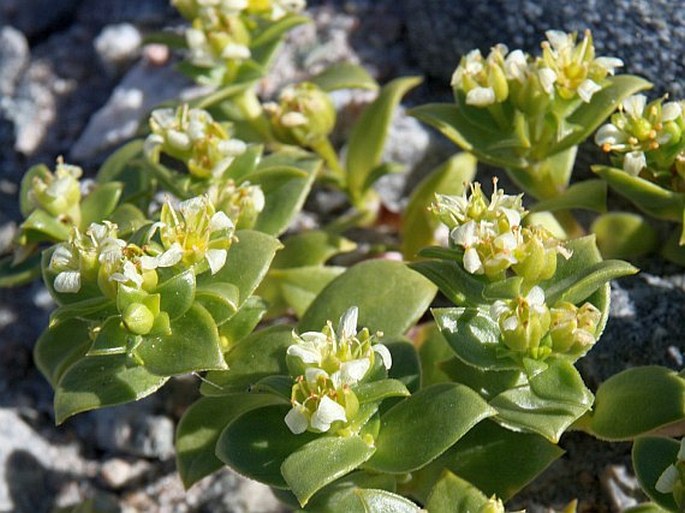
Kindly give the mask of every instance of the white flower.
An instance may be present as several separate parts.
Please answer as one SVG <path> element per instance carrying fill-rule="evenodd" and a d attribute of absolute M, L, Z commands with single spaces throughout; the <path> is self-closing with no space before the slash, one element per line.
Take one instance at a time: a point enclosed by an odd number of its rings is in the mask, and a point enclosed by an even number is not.
<path fill-rule="evenodd" d="M 227 259 L 227 250 L 223 249 L 208 249 L 206 253 L 205 257 L 209 265 L 212 275 L 216 274 L 220 270 L 224 267 Z"/>
<path fill-rule="evenodd" d="M 250 49 L 246 46 L 241 44 L 233 43 L 229 43 L 224 46 L 221 55 L 222 58 L 234 60 L 246 60 L 250 58 L 251 54 Z"/>
<path fill-rule="evenodd" d="M 584 102 L 589 103 L 593 95 L 600 90 L 601 90 L 601 86 L 592 80 L 586 79 L 577 87 L 577 92 L 580 97 Z"/>
<path fill-rule="evenodd" d="M 81 287 L 81 275 L 79 271 L 65 271 L 58 274 L 53 283 L 54 290 L 60 293 L 78 293 Z"/>
<path fill-rule="evenodd" d="M 667 102 L 662 105 L 662 112 L 661 121 L 663 122 L 674 121 L 682 115 L 682 108 L 679 102 Z"/>
<path fill-rule="evenodd" d="M 219 211 L 214 214 L 210 220 L 210 231 L 212 232 L 224 230 L 231 230 L 235 228 L 233 221 L 222 211 Z"/>
<path fill-rule="evenodd" d="M 306 408 L 301 405 L 295 405 L 289 410 L 284 419 L 286 424 L 293 434 L 300 434 L 305 432 L 309 425 L 309 421 Z"/>
<path fill-rule="evenodd" d="M 377 353 L 381 357 L 383 364 L 386 369 L 390 369 L 392 365 L 392 357 L 390 352 L 386 346 L 379 343 L 372 346 L 373 351 Z"/>
<path fill-rule="evenodd" d="M 639 119 L 643 115 L 645 107 L 647 102 L 647 96 L 640 94 L 638 95 L 633 95 L 623 100 L 622 105 L 623 111 L 627 113 L 631 117 L 634 119 Z"/>
<path fill-rule="evenodd" d="M 466 102 L 468 105 L 472 105 L 480 107 L 483 107 L 494 104 L 496 100 L 495 93 L 492 87 L 476 87 L 470 90 L 469 90 L 466 96 Z"/>
<path fill-rule="evenodd" d="M 340 365 L 340 369 L 331 375 L 331 379 L 336 387 L 337 388 L 344 385 L 350 386 L 359 383 L 364 377 L 370 368 L 371 362 L 368 357 L 344 362 Z"/>
<path fill-rule="evenodd" d="M 556 53 L 560 54 L 574 48 L 574 43 L 572 35 L 562 31 L 556 30 L 549 30 L 544 33 Z"/>
<path fill-rule="evenodd" d="M 287 355 L 298 358 L 305 364 L 321 365 L 325 349 L 328 343 L 328 338 L 325 334 L 318 332 L 306 332 L 298 336 L 294 331 L 292 335 L 296 343 L 289 346 L 287 350 Z"/>
<path fill-rule="evenodd" d="M 507 79 L 514 80 L 521 82 L 525 82 L 528 67 L 528 63 L 524 53 L 521 50 L 517 49 L 508 54 L 505 60 L 504 65 L 505 75 Z"/>
<path fill-rule="evenodd" d="M 110 276 L 110 280 L 125 284 L 133 283 L 137 289 L 143 285 L 143 278 L 136 266 L 132 262 L 128 260 L 124 262 L 121 272 L 114 273 Z"/>
<path fill-rule="evenodd" d="M 316 410 L 310 420 L 311 427 L 316 430 L 321 432 L 325 432 L 329 430 L 332 423 L 338 421 L 346 422 L 347 420 L 345 409 L 339 404 L 327 396 L 322 397 Z"/>
<path fill-rule="evenodd" d="M 480 258 L 476 249 L 470 246 L 465 252 L 463 260 L 464 269 L 471 274 L 482 275 L 485 271 L 483 264 Z"/>
<path fill-rule="evenodd" d="M 647 166 L 646 159 L 644 152 L 640 151 L 633 151 L 625 154 L 623 165 L 623 169 L 632 176 L 638 176 L 642 169 Z"/>
<path fill-rule="evenodd" d="M 141 268 L 144 270 L 151 270 L 161 268 L 171 267 L 177 264 L 182 260 L 184 253 L 183 249 L 179 243 L 173 243 L 171 247 L 159 255 L 157 256 L 153 256 L 145 255 L 140 258 Z"/>
<path fill-rule="evenodd" d="M 355 336 L 357 332 L 358 315 L 359 311 L 357 306 L 353 306 L 344 312 L 340 319 L 337 334 L 339 338 L 350 338 Z"/>
<path fill-rule="evenodd" d="M 554 90 L 554 85 L 556 81 L 557 77 L 556 73 L 550 68 L 544 68 L 538 69 L 538 76 L 542 87 L 544 91 L 548 94 L 552 94 Z"/>
<path fill-rule="evenodd" d="M 595 135 L 595 142 L 598 146 L 605 147 L 605 146 L 610 149 L 620 149 L 624 148 L 627 141 L 627 138 L 625 132 L 621 130 L 613 124 L 609 123 L 601 126 Z"/>
<path fill-rule="evenodd" d="M 616 68 L 623 67 L 624 63 L 621 59 L 613 57 L 597 57 L 594 62 L 599 66 L 605 69 L 610 75 L 614 75 Z"/>

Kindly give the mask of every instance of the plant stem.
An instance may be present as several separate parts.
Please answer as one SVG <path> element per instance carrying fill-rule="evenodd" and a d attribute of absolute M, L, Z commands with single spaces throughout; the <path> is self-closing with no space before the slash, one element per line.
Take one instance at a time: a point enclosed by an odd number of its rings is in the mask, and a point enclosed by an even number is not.
<path fill-rule="evenodd" d="M 339 187 L 346 190 L 347 184 L 346 173 L 339 160 L 337 153 L 333 147 L 328 137 L 321 137 L 310 144 L 312 150 L 313 150 L 324 160 L 334 179 Z"/>

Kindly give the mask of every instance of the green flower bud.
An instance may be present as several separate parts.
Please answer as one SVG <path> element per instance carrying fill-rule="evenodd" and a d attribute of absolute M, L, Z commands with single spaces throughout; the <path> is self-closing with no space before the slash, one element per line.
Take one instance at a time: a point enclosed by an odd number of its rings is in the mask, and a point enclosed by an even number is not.
<path fill-rule="evenodd" d="M 60 218 L 68 218 L 71 224 L 78 225 L 81 217 L 80 208 L 81 193 L 79 179 L 82 174 L 81 168 L 65 164 L 59 159 L 54 174 L 47 171 L 41 176 L 34 176 L 27 198 L 34 208 L 41 208 L 53 216 Z"/>
<path fill-rule="evenodd" d="M 270 116 L 274 132 L 279 139 L 288 144 L 296 144 L 307 147 L 328 136 L 332 131 L 336 122 L 336 113 L 335 108 L 328 94 L 313 83 L 304 82 L 285 88 L 280 96 L 278 104 L 266 104 L 265 109 Z"/>
<path fill-rule="evenodd" d="M 256 221 L 258 216 L 263 210 L 265 206 L 265 199 L 263 191 L 259 185 L 252 185 L 248 182 L 244 182 L 237 187 L 233 180 L 229 180 L 224 184 L 211 186 L 208 192 L 209 197 L 219 211 L 223 211 L 235 224 L 237 229 L 249 229 L 253 227 Z"/>
<path fill-rule="evenodd" d="M 531 289 L 527 296 L 521 296 L 509 301 L 498 300 L 491 307 L 491 316 L 498 321 L 504 344 L 512 351 L 527 354 L 533 358 L 541 358 L 546 356 L 545 351 L 540 349 L 540 343 L 549 330 L 551 318 L 549 310 L 545 303 L 544 293 L 541 288 L 536 286 Z"/>
<path fill-rule="evenodd" d="M 569 302 L 560 302 L 551 309 L 551 316 L 550 335 L 554 351 L 558 353 L 567 353 L 580 354 L 586 352 L 596 341 L 596 334 L 597 326 L 601 318 L 601 313 L 592 303 L 586 303 L 579 308 Z"/>
<path fill-rule="evenodd" d="M 140 303 L 133 303 L 128 306 L 122 315 L 122 319 L 128 330 L 135 334 L 142 335 L 146 335 L 151 331 L 154 324 L 155 316 L 146 306 Z"/>
<path fill-rule="evenodd" d="M 561 255 L 568 260 L 572 253 L 564 247 L 562 243 L 543 227 L 533 226 L 522 230 L 523 243 L 517 247 L 514 253 L 517 263 L 513 264 L 512 269 L 528 283 L 538 283 L 554 277 L 557 267 L 557 254 Z"/>
<path fill-rule="evenodd" d="M 502 501 L 493 496 L 484 504 L 479 508 L 478 513 L 505 513 L 505 509 Z"/>

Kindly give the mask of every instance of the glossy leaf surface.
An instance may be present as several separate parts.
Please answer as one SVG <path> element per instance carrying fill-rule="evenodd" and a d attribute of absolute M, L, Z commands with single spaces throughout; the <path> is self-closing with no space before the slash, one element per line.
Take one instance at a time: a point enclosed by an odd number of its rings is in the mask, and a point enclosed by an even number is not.
<path fill-rule="evenodd" d="M 342 89 L 356 89 L 377 90 L 379 87 L 377 83 L 364 67 L 351 63 L 343 62 L 331 65 L 318 74 L 313 77 L 309 80 L 323 90 L 329 92 Z"/>
<path fill-rule="evenodd" d="M 441 478 L 436 484 L 428 499 L 427 506 L 429 513 L 467 513 L 478 512 L 481 508 L 488 500 L 486 496 L 472 484 L 450 472 L 446 471 Z"/>
<path fill-rule="evenodd" d="M 672 494 L 665 494 L 658 492 L 655 488 L 655 484 L 665 469 L 676 461 L 680 445 L 678 441 L 667 438 L 646 436 L 637 438 L 633 444 L 632 455 L 633 467 L 641 487 L 655 503 L 668 511 L 674 512 L 678 509 Z"/>
<path fill-rule="evenodd" d="M 35 363 L 38 368 L 55 389 L 63 372 L 74 362 L 83 357 L 92 343 L 87 323 L 76 319 L 69 319 L 63 322 L 51 327 L 43 332 L 36 343 L 33 353 Z"/>
<path fill-rule="evenodd" d="M 633 259 L 647 254 L 655 250 L 659 241 L 657 232 L 651 226 L 642 216 L 627 212 L 611 212 L 598 217 L 591 226 L 591 232 L 596 235 L 598 247 L 604 258 L 622 258 Z"/>

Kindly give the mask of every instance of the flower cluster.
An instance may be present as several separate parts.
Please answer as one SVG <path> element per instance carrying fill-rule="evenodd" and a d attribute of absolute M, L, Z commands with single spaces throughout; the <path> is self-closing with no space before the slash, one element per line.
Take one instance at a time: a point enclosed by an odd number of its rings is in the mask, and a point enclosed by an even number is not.
<path fill-rule="evenodd" d="M 151 162 L 158 162 L 162 152 L 183 162 L 192 176 L 202 179 L 219 178 L 233 161 L 235 157 L 244 153 L 246 146 L 243 141 L 231 138 L 228 128 L 215 121 L 208 112 L 200 109 L 191 109 L 186 104 L 174 110 L 170 108 L 158 109 L 153 111 L 150 118 L 150 126 L 152 133 L 146 138 L 144 150 L 147 157 Z"/>
<path fill-rule="evenodd" d="M 295 85 L 286 87 L 280 94 L 279 103 L 268 103 L 264 105 L 264 109 L 270 117 L 273 130 L 276 136 L 284 142 L 309 147 L 313 143 L 328 136 L 334 128 L 336 120 L 336 113 L 335 108 L 328 94 L 312 83 L 304 82 Z"/>
<path fill-rule="evenodd" d="M 665 494 L 672 494 L 680 512 L 685 504 L 685 437 L 680 442 L 680 448 L 678 453 L 676 462 L 668 466 L 659 477 L 654 488 L 660 493 Z"/>
<path fill-rule="evenodd" d="M 471 186 L 470 196 L 466 190 L 462 196 L 437 195 L 436 200 L 431 207 L 432 212 L 450 229 L 450 243 L 464 250 L 463 265 L 467 272 L 478 275 L 484 275 L 491 279 L 501 278 L 507 270 L 512 269 L 516 274 L 533 283 L 547 279 L 555 273 L 558 253 L 568 259 L 570 253 L 561 242 L 542 227 L 522 227 L 521 224 L 527 213 L 522 204 L 522 195 L 516 196 L 507 195 L 495 185 L 493 193 L 489 201 L 483 193 L 480 184 L 476 183 Z"/>
<path fill-rule="evenodd" d="M 581 42 L 577 42 L 577 35 L 551 30 L 546 32 L 547 41 L 542 42 L 542 56 L 535 58 L 519 50 L 509 51 L 505 45 L 499 44 L 493 47 L 485 59 L 479 50 L 473 50 L 463 57 L 453 75 L 451 84 L 454 89 L 464 91 L 466 104 L 482 107 L 504 102 L 511 97 L 515 106 L 524 112 L 528 110 L 527 105 L 543 92 L 546 97 L 571 100 L 577 97 L 588 103 L 594 94 L 601 89 L 605 78 L 614 74 L 615 70 L 623 65 L 620 59 L 609 57 L 596 57 L 591 35 L 588 30 Z"/>
<path fill-rule="evenodd" d="M 640 94 L 631 96 L 623 101 L 618 110 L 611 118 L 610 122 L 600 127 L 595 136 L 595 142 L 606 153 L 612 153 L 616 163 L 632 176 L 636 176 L 648 167 L 655 175 L 662 171 L 670 175 L 671 168 L 675 166 L 677 172 L 680 166 L 685 174 L 685 166 L 677 165 L 678 157 L 682 155 L 684 121 L 682 104 L 678 102 L 664 102 L 663 97 L 648 103 L 645 95 Z"/>
<path fill-rule="evenodd" d="M 215 206 L 217 210 L 226 213 L 236 226 L 236 228 L 252 228 L 259 214 L 264 210 L 265 204 L 265 196 L 260 186 L 244 182 L 237 186 L 234 181 L 229 179 L 224 183 L 211 185 L 207 193 L 210 200 Z"/>
<path fill-rule="evenodd" d="M 188 45 L 190 62 L 196 66 L 210 68 L 220 66 L 229 67 L 234 64 L 250 59 L 251 55 L 250 45 L 252 37 L 250 29 L 252 25 L 247 17 L 254 15 L 265 20 L 276 21 L 291 13 L 302 11 L 306 5 L 305 0 L 173 0 L 173 4 L 191 23 L 191 27 L 186 32 L 186 40 Z"/>
<path fill-rule="evenodd" d="M 387 347 L 377 342 L 381 334 L 371 335 L 366 327 L 357 332 L 358 307 L 352 307 L 342 315 L 338 329 L 334 330 L 330 320 L 321 332 L 307 332 L 300 335 L 293 333 L 294 344 L 287 349 L 287 363 L 292 375 L 297 377 L 293 386 L 291 399 L 292 407 L 286 416 L 285 421 L 291 431 L 297 435 L 309 429 L 315 432 L 327 432 L 334 422 L 340 422 L 339 427 L 344 426 L 356 414 L 358 402 L 351 388 L 366 378 L 374 367 L 379 365 L 388 370 L 392 364 L 391 355 Z"/>

